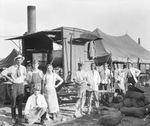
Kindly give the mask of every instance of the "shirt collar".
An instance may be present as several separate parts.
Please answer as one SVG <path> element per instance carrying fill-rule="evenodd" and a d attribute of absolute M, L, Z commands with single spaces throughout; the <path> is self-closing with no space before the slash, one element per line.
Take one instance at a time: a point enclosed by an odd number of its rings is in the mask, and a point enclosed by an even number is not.
<path fill-rule="evenodd" d="M 19 66 L 16 64 L 15 67 L 22 67 L 20 66 L 22 65 Z"/>

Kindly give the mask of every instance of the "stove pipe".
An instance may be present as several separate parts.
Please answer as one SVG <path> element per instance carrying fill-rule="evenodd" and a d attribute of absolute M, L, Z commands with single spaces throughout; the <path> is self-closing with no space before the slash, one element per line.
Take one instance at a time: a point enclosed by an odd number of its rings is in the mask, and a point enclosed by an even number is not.
<path fill-rule="evenodd" d="M 27 15 L 28 25 L 27 23 L 28 27 L 28 33 L 32 33 L 36 31 L 36 7 L 34 6 L 27 6 Z"/>
<path fill-rule="evenodd" d="M 138 38 L 138 44 L 141 45 L 140 38 Z"/>

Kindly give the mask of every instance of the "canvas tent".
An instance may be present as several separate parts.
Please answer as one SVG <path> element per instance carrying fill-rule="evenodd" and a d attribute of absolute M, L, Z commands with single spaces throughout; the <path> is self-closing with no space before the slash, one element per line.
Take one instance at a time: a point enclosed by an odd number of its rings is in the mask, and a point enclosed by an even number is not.
<path fill-rule="evenodd" d="M 139 62 L 138 61 L 138 59 L 140 63 L 150 63 L 150 52 L 141 46 L 133 40 L 130 36 L 126 34 L 122 36 L 112 36 L 102 32 L 101 30 L 97 29 L 96 28 L 93 32 L 93 34 L 97 36 L 98 38 L 102 38 L 102 39 L 94 41 L 96 50 L 96 57 L 99 58 L 100 58 L 107 55 L 108 52 L 111 56 L 112 61 L 121 62 L 125 62 L 129 61 L 135 63 Z"/>
<path fill-rule="evenodd" d="M 5 58 L 1 60 L 0 61 L 0 69 L 5 68 L 11 66 L 14 62 L 14 58 L 20 53 L 15 49 L 13 49 L 11 53 Z"/>

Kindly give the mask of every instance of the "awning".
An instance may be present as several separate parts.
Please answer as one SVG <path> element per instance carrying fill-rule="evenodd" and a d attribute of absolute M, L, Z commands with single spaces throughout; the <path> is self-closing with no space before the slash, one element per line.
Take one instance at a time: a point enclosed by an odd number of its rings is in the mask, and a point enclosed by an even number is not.
<path fill-rule="evenodd" d="M 91 32 L 87 32 L 82 34 L 81 33 L 80 37 L 73 39 L 73 42 L 76 43 L 85 43 L 89 41 L 96 40 L 98 40 L 103 39 L 99 37 Z"/>
<path fill-rule="evenodd" d="M 61 40 L 61 30 L 51 30 L 49 31 L 42 31 L 31 33 L 27 33 L 22 36 L 15 37 L 6 39 L 7 40 L 12 40 L 21 39 L 25 39 L 32 38 L 40 36 L 47 36 L 48 37 L 53 36 L 51 37 L 55 40 L 58 40 L 59 37 Z M 56 38 L 57 36 L 57 39 Z"/>

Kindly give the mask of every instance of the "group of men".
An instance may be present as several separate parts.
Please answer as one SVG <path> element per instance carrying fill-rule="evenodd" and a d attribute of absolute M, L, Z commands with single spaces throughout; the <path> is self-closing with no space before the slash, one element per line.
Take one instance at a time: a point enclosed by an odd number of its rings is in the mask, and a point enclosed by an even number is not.
<path fill-rule="evenodd" d="M 138 81 L 138 76 L 140 75 L 141 71 L 138 69 L 132 66 L 134 65 L 131 63 L 126 64 L 128 65 L 124 64 L 123 66 L 123 70 L 120 65 L 121 64 L 114 64 L 113 75 L 113 79 L 115 92 L 117 92 L 119 94 L 123 94 L 123 93 L 125 94 L 128 89 L 128 86 L 131 85 L 134 87 L 138 86 L 136 85 Z"/>
<path fill-rule="evenodd" d="M 141 72 L 140 70 L 134 67 L 133 67 L 131 63 L 128 63 L 128 67 L 124 67 L 122 70 L 120 64 L 114 64 L 114 66 L 112 70 L 110 70 L 107 63 L 104 63 L 102 69 L 97 69 L 96 65 L 95 63 L 91 63 L 91 69 L 88 71 L 83 70 L 83 63 L 78 63 L 78 69 L 75 74 L 74 80 L 77 86 L 78 94 L 79 98 L 76 104 L 76 116 L 80 116 L 84 115 L 83 111 L 85 103 L 86 101 L 88 109 L 88 114 L 92 113 L 91 112 L 92 106 L 92 101 L 93 99 L 95 103 L 95 107 L 98 108 L 99 106 L 99 98 L 98 91 L 101 90 L 105 90 L 109 91 L 109 89 L 114 89 L 114 93 L 115 92 L 118 94 L 122 94 L 126 92 L 127 90 L 127 85 L 130 84 L 134 86 L 136 86 L 138 76 Z"/>
<path fill-rule="evenodd" d="M 78 96 L 79 98 L 76 104 L 76 109 L 77 107 L 75 114 L 75 116 L 82 116 L 83 112 L 84 105 L 86 101 L 86 96 L 88 97 L 87 101 L 88 107 L 88 114 L 90 114 L 92 109 L 92 98 L 94 99 L 96 108 L 100 107 L 99 106 L 99 102 L 98 95 L 97 93 L 99 84 L 101 81 L 100 75 L 99 74 L 97 70 L 96 71 L 96 67 L 95 63 L 91 63 L 91 69 L 87 72 L 86 73 L 83 69 L 83 65 L 84 64 L 80 63 L 78 65 L 78 70 L 77 70 L 75 75 L 74 80 L 77 85 Z"/>
<path fill-rule="evenodd" d="M 22 65 L 24 58 L 23 56 L 19 54 L 18 56 L 14 58 L 14 60 L 15 64 L 13 65 L 1 72 L 2 75 L 12 82 L 11 89 L 11 107 L 12 123 L 15 124 L 19 124 L 19 126 L 24 122 L 27 120 L 30 126 L 31 125 L 39 119 L 41 118 L 41 123 L 44 123 L 44 119 L 46 119 L 46 111 L 47 105 L 46 101 L 44 97 L 41 93 L 41 88 L 37 86 L 33 88 L 33 93 L 28 99 L 25 106 L 25 119 L 23 116 L 22 112 L 23 106 L 22 106 L 24 94 L 24 85 L 27 78 L 26 79 L 27 75 L 26 67 Z M 18 115 L 17 117 L 16 110 L 16 106 L 18 109 Z"/>
<path fill-rule="evenodd" d="M 134 87 L 136 82 L 137 84 L 137 78 L 136 78 L 140 73 L 141 71 L 135 68 L 131 67 L 131 63 L 128 69 L 126 68 L 121 70 L 120 68 L 116 67 L 112 73 L 105 62 L 103 66 L 103 70 L 101 71 L 96 69 L 96 65 L 95 63 L 91 63 L 91 67 L 89 71 L 85 72 L 83 69 L 83 63 L 79 63 L 78 66 L 78 70 L 77 70 L 75 75 L 74 80 L 78 88 L 78 94 L 79 98 L 76 104 L 77 111 L 75 111 L 80 113 L 80 115 L 84 114 L 83 111 L 84 106 L 87 99 L 88 113 L 89 114 L 90 114 L 92 109 L 92 100 L 94 100 L 96 109 L 97 108 L 99 108 L 99 103 L 98 90 L 101 89 L 107 90 L 108 89 L 108 85 L 111 83 L 111 79 L 109 78 L 113 77 L 114 79 L 115 86 L 121 82 L 121 79 L 119 78 L 120 77 L 122 72 L 124 77 L 128 78 L 126 82 L 131 83 Z M 0 73 L 12 82 L 11 98 L 11 105 L 12 123 L 16 123 L 17 120 L 20 123 L 24 121 L 24 119 L 22 113 L 22 105 L 24 93 L 24 82 L 26 81 L 27 73 L 25 66 L 22 65 L 24 58 L 22 55 L 19 55 L 13 59 L 16 63 Z M 41 118 L 42 123 L 46 115 L 46 111 L 47 105 L 43 95 L 41 93 L 40 95 L 40 90 L 42 90 L 37 87 L 39 86 L 33 88 L 33 93 L 28 99 L 25 108 L 25 116 L 27 119 L 29 124 L 33 124 L 38 118 Z M 16 105 L 18 108 L 18 117 L 17 119 L 16 112 Z"/>

